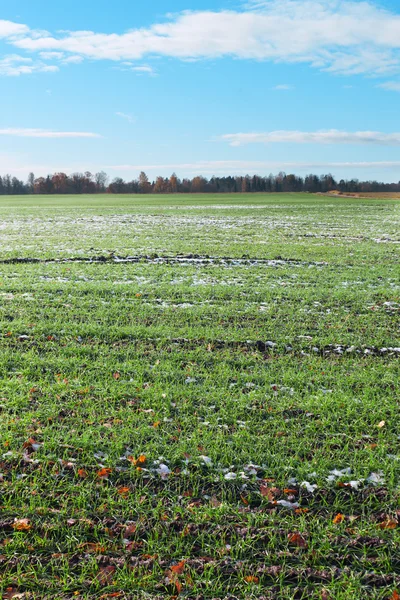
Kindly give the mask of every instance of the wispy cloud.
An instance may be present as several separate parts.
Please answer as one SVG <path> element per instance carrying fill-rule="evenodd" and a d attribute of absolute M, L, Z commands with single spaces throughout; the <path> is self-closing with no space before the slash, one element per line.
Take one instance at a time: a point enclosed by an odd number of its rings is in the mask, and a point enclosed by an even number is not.
<path fill-rule="evenodd" d="M 400 133 L 386 133 L 370 131 L 349 132 L 336 130 L 332 129 L 327 131 L 308 132 L 296 131 L 288 131 L 284 130 L 258 133 L 235 133 L 222 135 L 219 139 L 226 141 L 232 146 L 240 146 L 248 144 L 260 143 L 264 144 L 281 143 L 308 144 L 346 144 L 379 145 L 389 146 L 400 145 Z"/>
<path fill-rule="evenodd" d="M 27 74 L 31 74 L 35 72 L 57 72 L 60 68 L 55 65 L 48 65 L 40 61 L 35 61 L 31 58 L 14 54 L 12 54 L 0 59 L 0 75 L 11 76 L 17 76 Z"/>
<path fill-rule="evenodd" d="M 355 74 L 380 75 L 400 72 L 400 14 L 385 9 L 371 1 L 333 0 L 268 0 L 248 2 L 242 9 L 234 10 L 183 11 L 147 28 L 134 29 L 121 33 L 104 33 L 92 31 L 61 32 L 56 34 L 31 30 L 27 26 L 0 20 L 0 35 L 13 45 L 28 52 L 58 52 L 86 58 L 121 62 L 142 60 L 146 56 L 167 56 L 182 60 L 230 57 L 253 60 L 292 63 L 307 63 L 316 68 L 336 74 Z M 138 72 L 150 72 L 151 67 L 132 67 Z"/>
<path fill-rule="evenodd" d="M 133 116 L 133 115 L 121 112 L 116 112 L 115 115 L 127 121 L 132 124 L 136 122 L 136 117 Z"/>
<path fill-rule="evenodd" d="M 0 129 L 0 136 L 28 137 L 37 138 L 98 138 L 103 137 L 98 134 L 89 132 L 77 132 L 55 131 L 43 129 L 27 128 L 6 128 L 4 129 Z"/>
<path fill-rule="evenodd" d="M 163 171 L 172 172 L 190 172 L 200 174 L 213 174 L 224 173 L 228 174 L 247 173 L 264 173 L 275 172 L 284 170 L 301 171 L 312 169 L 320 170 L 333 169 L 391 169 L 400 167 L 400 161 L 338 162 L 320 162 L 316 161 L 302 162 L 295 161 L 287 162 L 267 161 L 269 162 L 257 161 L 244 161 L 240 160 L 236 161 L 228 160 L 230 161 L 200 161 L 189 163 L 151 164 L 135 164 L 107 165 L 102 168 L 118 172 L 139 172 L 143 170 L 157 174 Z"/>
<path fill-rule="evenodd" d="M 380 84 L 376 87 L 379 87 L 385 90 L 390 91 L 400 92 L 400 81 L 389 81 Z"/>
<path fill-rule="evenodd" d="M 275 86 L 272 89 L 279 91 L 289 91 L 294 89 L 294 86 L 290 84 L 279 84 Z"/>
<path fill-rule="evenodd" d="M 144 74 L 153 75 L 157 74 L 156 73 L 152 66 L 147 65 L 144 65 L 140 66 L 135 66 L 131 67 L 131 70 L 140 74 L 140 73 Z"/>

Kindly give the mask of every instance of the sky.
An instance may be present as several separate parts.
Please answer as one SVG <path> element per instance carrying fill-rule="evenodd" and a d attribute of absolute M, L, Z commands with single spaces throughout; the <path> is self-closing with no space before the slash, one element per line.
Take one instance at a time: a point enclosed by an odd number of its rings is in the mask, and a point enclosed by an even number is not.
<path fill-rule="evenodd" d="M 0 174 L 10 173 L 24 179 L 32 170 L 37 176 L 55 172 L 105 171 L 112 177 L 134 178 L 144 169 L 151 178 L 176 172 L 179 176 L 286 173 L 333 173 L 335 177 L 400 181 L 400 0 L 365 1 L 329 0 L 151 0 L 56 0 L 0 0 Z"/>

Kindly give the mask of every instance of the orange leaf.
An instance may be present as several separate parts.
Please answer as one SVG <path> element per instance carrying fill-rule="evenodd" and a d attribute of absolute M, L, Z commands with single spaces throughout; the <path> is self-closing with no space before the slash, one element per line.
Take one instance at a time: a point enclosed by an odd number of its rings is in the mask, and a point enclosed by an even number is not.
<path fill-rule="evenodd" d="M 255 576 L 251 575 L 247 576 L 244 577 L 244 578 L 247 583 L 255 583 L 255 584 L 259 583 L 259 578 Z"/>
<path fill-rule="evenodd" d="M 32 529 L 32 525 L 29 520 L 29 519 L 26 518 L 20 519 L 15 518 L 13 526 L 14 530 L 19 531 L 29 531 Z"/>
<path fill-rule="evenodd" d="M 139 467 L 143 466 L 146 462 L 147 458 L 146 456 L 142 454 L 136 459 L 132 456 L 128 456 L 128 460 L 134 464 L 135 466 Z"/>
<path fill-rule="evenodd" d="M 157 421 L 153 423 L 153 427 L 155 428 L 159 427 L 159 426 L 161 423 L 161 421 Z"/>
<path fill-rule="evenodd" d="M 343 514 L 339 513 L 334 517 L 333 522 L 335 524 L 339 524 L 341 523 L 345 520 L 345 516 Z"/>
<path fill-rule="evenodd" d="M 393 594 L 392 595 L 389 600 L 400 600 L 400 594 L 396 591 L 398 590 L 394 590 Z"/>
<path fill-rule="evenodd" d="M 389 518 L 384 521 L 380 523 L 379 524 L 379 528 L 383 530 L 389 529 L 395 529 L 398 525 L 398 524 L 397 520 L 393 520 Z"/>
<path fill-rule="evenodd" d="M 82 478 L 86 478 L 88 475 L 87 471 L 85 469 L 81 468 L 79 469 L 78 470 L 78 476 Z"/>
<path fill-rule="evenodd" d="M 112 471 L 112 469 L 108 468 L 101 468 L 97 473 L 98 477 L 103 478 L 109 477 L 107 476 L 110 475 Z"/>
<path fill-rule="evenodd" d="M 290 544 L 301 548 L 305 548 L 307 547 L 307 543 L 303 536 L 299 533 L 293 533 L 288 535 L 288 540 Z"/>
<path fill-rule="evenodd" d="M 176 574 L 182 574 L 184 570 L 185 564 L 185 560 L 183 560 L 181 561 L 175 565 L 174 564 L 171 568 L 171 571 Z"/>
<path fill-rule="evenodd" d="M 118 488 L 118 492 L 121 496 L 126 497 L 128 496 L 130 492 L 130 488 L 125 486 L 123 486 Z"/>

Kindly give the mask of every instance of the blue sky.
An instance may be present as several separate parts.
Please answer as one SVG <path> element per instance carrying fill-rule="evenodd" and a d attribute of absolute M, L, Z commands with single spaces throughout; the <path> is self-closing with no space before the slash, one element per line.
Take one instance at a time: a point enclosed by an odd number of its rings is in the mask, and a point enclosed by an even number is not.
<path fill-rule="evenodd" d="M 231 0 L 153 1 L 131 0 L 57 0 L 16 0 L 0 3 L 0 173 L 10 172 L 24 179 L 31 170 L 38 176 L 56 171 L 106 170 L 111 177 L 135 178 L 143 168 L 150 177 L 175 171 L 181 176 L 284 172 L 332 172 L 338 177 L 400 181 L 400 7 L 398 1 L 368 2 L 337 0 Z"/>

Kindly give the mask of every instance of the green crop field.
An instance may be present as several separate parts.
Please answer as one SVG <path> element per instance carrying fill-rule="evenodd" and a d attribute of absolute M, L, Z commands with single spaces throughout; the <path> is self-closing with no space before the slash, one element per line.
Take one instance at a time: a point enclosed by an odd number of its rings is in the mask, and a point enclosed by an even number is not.
<path fill-rule="evenodd" d="M 400 418 L 400 317 L 400 200 L 333 198 L 302 194 L 252 195 L 0 197 L 0 589 L 4 598 L 239 599 L 390 599 L 400 592 Z"/>

